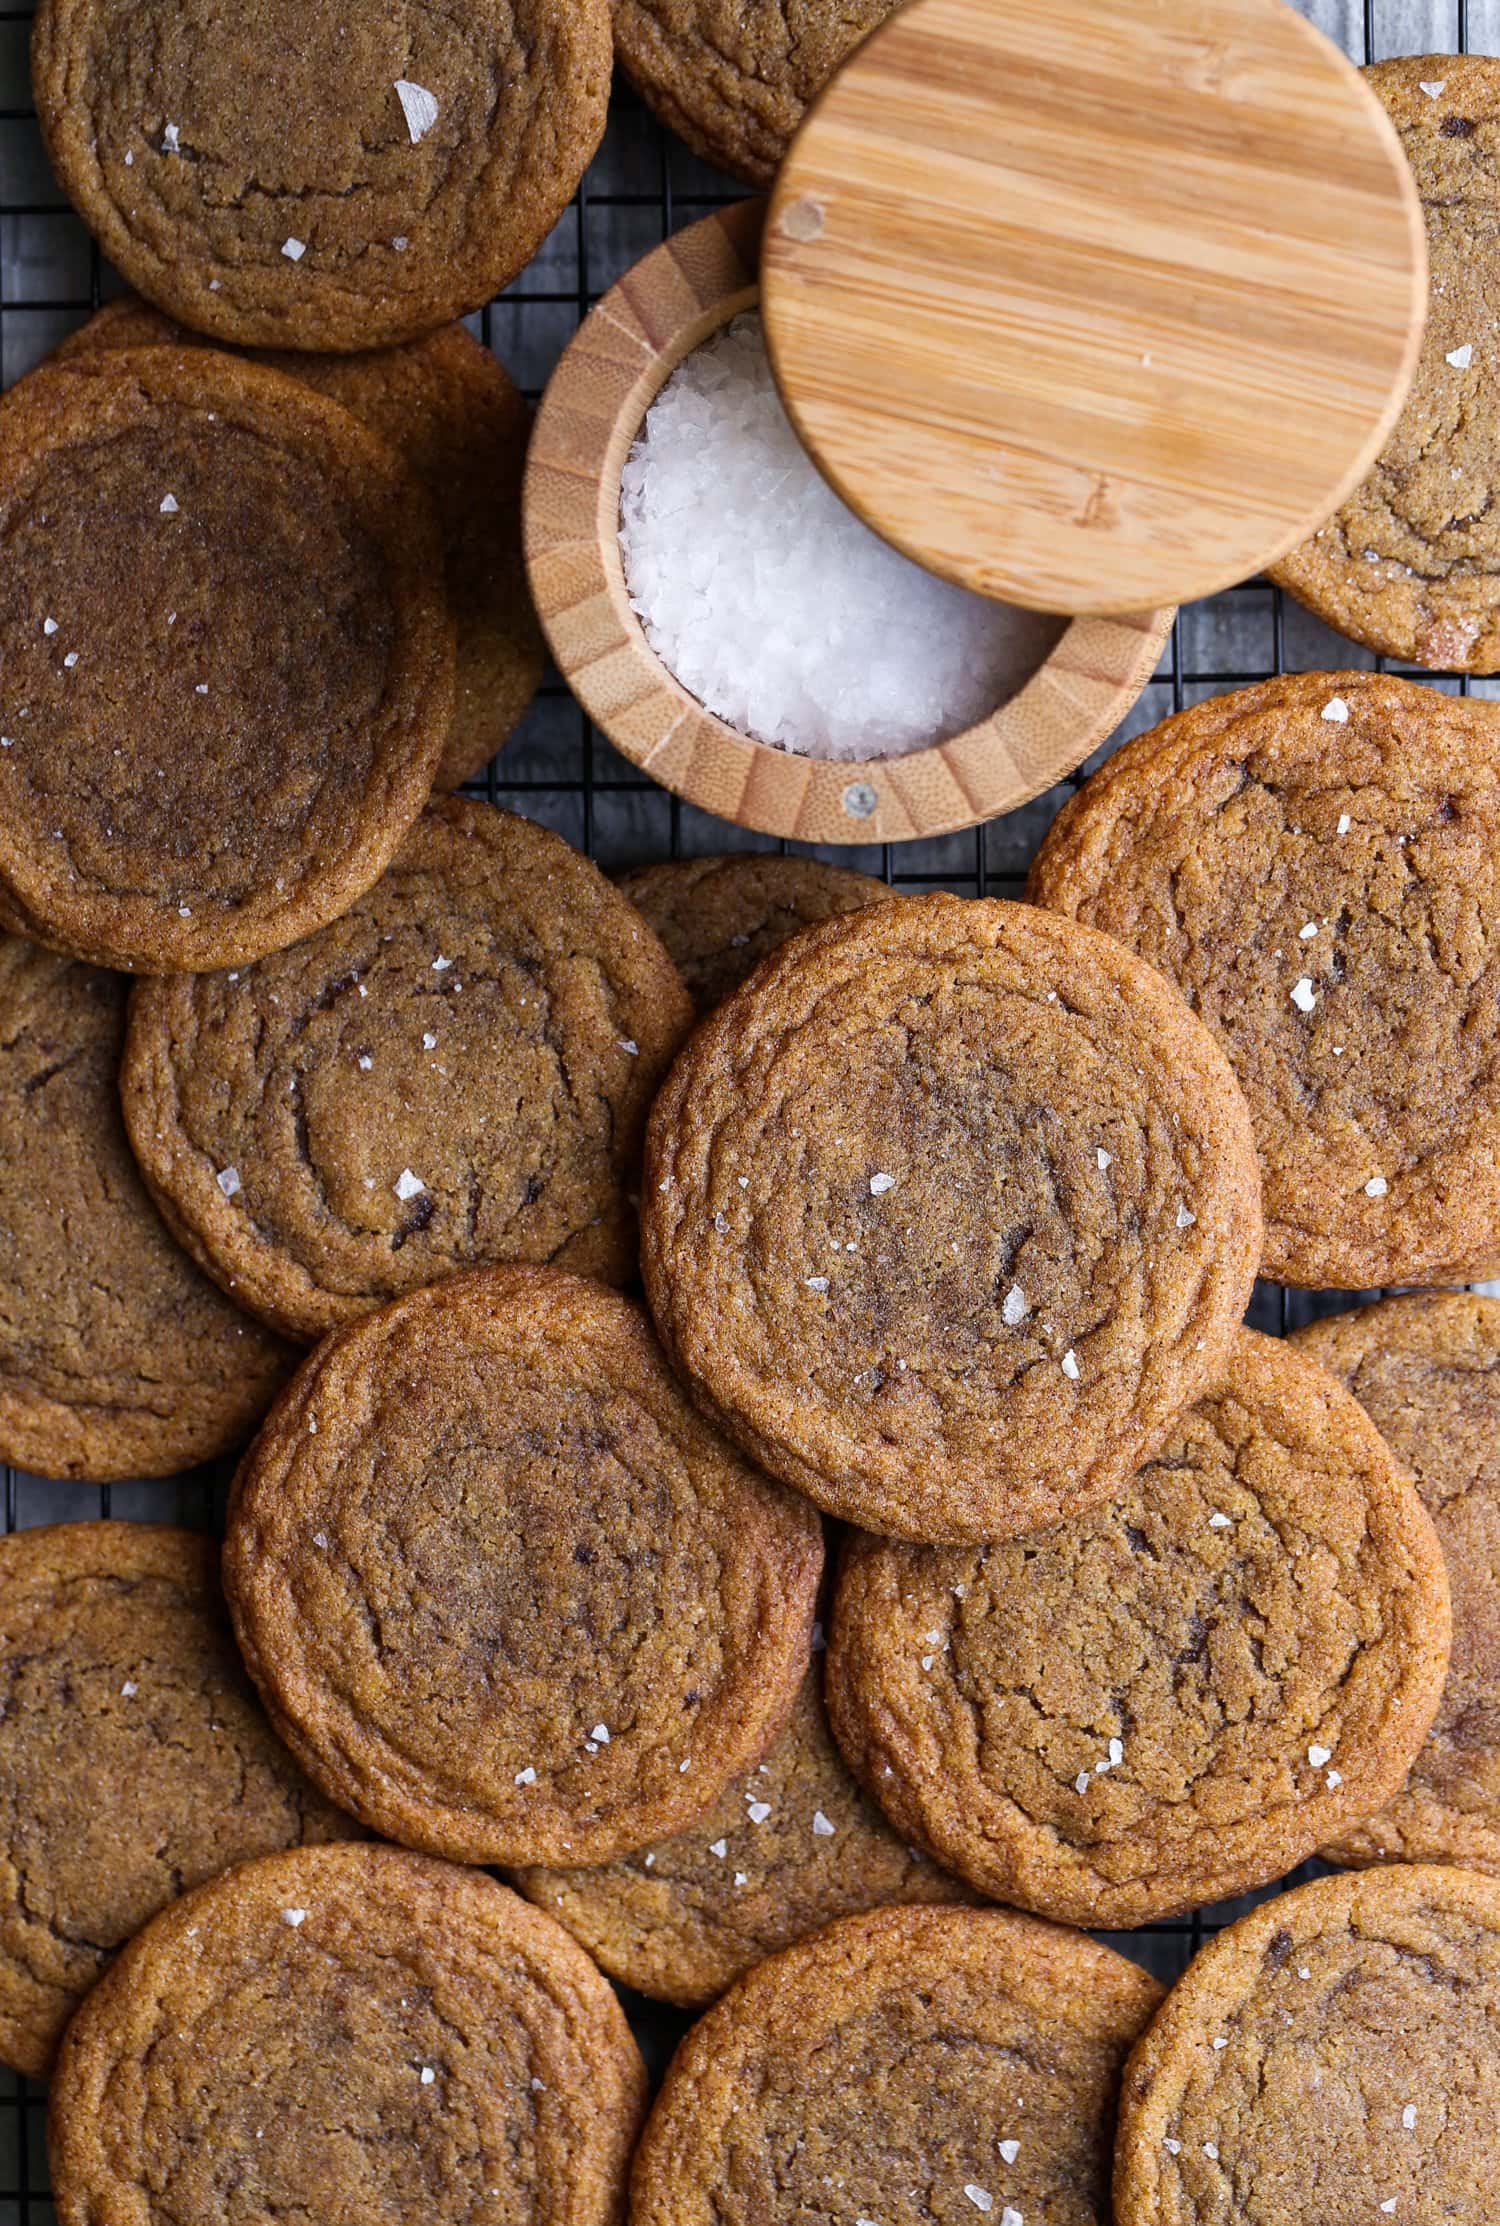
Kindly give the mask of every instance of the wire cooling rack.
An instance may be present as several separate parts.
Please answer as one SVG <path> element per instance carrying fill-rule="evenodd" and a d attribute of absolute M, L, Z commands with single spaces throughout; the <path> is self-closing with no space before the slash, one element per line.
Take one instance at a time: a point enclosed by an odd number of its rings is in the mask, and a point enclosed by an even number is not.
<path fill-rule="evenodd" d="M 741 196 L 742 189 L 699 162 L 618 88 L 604 144 L 571 206 L 525 274 L 470 323 L 533 397 L 590 304 L 636 259 L 681 225 Z M 554 674 L 503 754 L 467 790 L 546 823 L 611 870 L 648 860 L 728 849 L 787 848 L 720 822 L 669 796 L 609 748 Z M 120 287 L 52 179 L 31 110 L 27 53 L 32 8 L 0 5 L 0 381 L 9 386 Z M 1341 640 L 1261 581 L 1183 608 L 1157 672 L 1131 717 L 1085 771 L 1127 736 L 1204 697 L 1288 670 L 1390 666 Z M 963 894 L 1017 896 L 1045 827 L 1079 777 L 987 827 L 936 840 L 821 853 L 907 888 L 946 887 Z M 1359 62 L 1415 52 L 1500 52 L 1500 0 L 1296 0 L 1303 12 Z M 4 1528 L 106 1515 L 218 1527 L 230 1464 L 219 1464 L 181 1478 L 100 1488 L 48 1482 L 3 1469 Z M 49 2226 L 42 2090 L 0 2071 L 0 2226 Z M 1105 1936 L 1168 1981 L 1180 1972 L 1200 1942 L 1264 1893 L 1127 1935 Z M 1350 1303 L 1351 1294 L 1301 1294 L 1262 1284 L 1249 1319 L 1274 1333 Z M 680 2014 L 633 2000 L 627 2004 L 648 2057 L 659 2067 L 687 2021 Z M 1414 673 L 1448 692 L 1471 690 L 1465 678 Z M 1500 697 L 1500 682 L 1474 682 L 1473 693 Z"/>

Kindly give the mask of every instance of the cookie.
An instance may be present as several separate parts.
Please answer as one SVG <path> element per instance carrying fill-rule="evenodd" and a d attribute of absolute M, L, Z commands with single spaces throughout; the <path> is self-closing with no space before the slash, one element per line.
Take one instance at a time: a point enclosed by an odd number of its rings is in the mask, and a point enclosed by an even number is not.
<path fill-rule="evenodd" d="M 664 1364 L 641 1309 L 606 1288 L 551 1270 L 483 1270 L 416 1293 L 327 1340 L 300 1371 L 242 1463 L 231 1506 L 224 1574 L 239 1641 L 279 1731 L 324 1791 L 384 1835 L 468 1862 L 603 1863 L 693 1823 L 762 1755 L 786 1718 L 807 1665 L 823 1541 L 812 1510 L 751 1469 L 695 1415 Z"/>
<path fill-rule="evenodd" d="M 1122 2090 L 1114 2197 L 1115 2226 L 1354 2226 L 1388 2217 L 1417 2223 L 1488 2220 L 1500 2169 L 1500 2042 L 1495 2011 L 1500 1994 L 1500 1884 L 1462 1869 L 1406 1865 L 1314 1882 L 1262 1905 L 1204 1946 L 1130 2057 Z"/>
<path fill-rule="evenodd" d="M 1297 1333 L 1293 1343 L 1339 1378 L 1359 1401 L 1417 1485 L 1443 1547 L 1453 1596 L 1453 1647 L 1437 1719 L 1402 1788 L 1381 1812 L 1323 1852 L 1332 1860 L 1349 1863 L 1395 1860 L 1452 1862 L 1500 1874 L 1500 1300 L 1435 1293 L 1397 1298 L 1319 1322 Z"/>
<path fill-rule="evenodd" d="M 1475 1280 L 1500 1273 L 1500 1029 L 1495 952 L 1500 942 L 1500 709 L 1385 675 L 1309 673 L 1270 680 L 1192 707 L 1125 745 L 1059 814 L 1032 869 L 1033 898 L 1115 936 L 1168 976 L 1227 1049 L 1251 1109 L 1261 1162 L 1266 1220 L 1265 1274 L 1296 1286 L 1344 1288 Z"/>
<path fill-rule="evenodd" d="M 1484 674 L 1500 671 L 1500 516 L 1494 512 L 1500 400 L 1500 60 L 1476 55 L 1426 55 L 1381 61 L 1363 73 L 1395 123 L 1423 203 L 1430 274 L 1428 315 L 1419 365 L 1401 417 L 1370 474 L 1317 533 L 1274 567 L 1270 575 L 1328 624 L 1377 652 L 1438 669 Z"/>
<path fill-rule="evenodd" d="M 695 2009 L 712 2001 L 756 1962 L 836 1919 L 880 1906 L 965 1902 L 969 1891 L 898 1839 L 843 1765 L 825 1720 L 817 1666 L 806 1675 L 787 1725 L 759 1763 L 687 1832 L 604 1866 L 576 1869 L 523 1868 L 514 1877 L 522 1892 L 564 1924 L 611 1977 L 650 1997 Z"/>
<path fill-rule="evenodd" d="M 614 0 L 615 55 L 648 107 L 702 159 L 753 186 L 769 185 L 808 106 L 854 47 L 890 13 L 894 0 L 855 0 L 841 7 L 830 0 L 752 0 L 748 7 L 733 0 Z"/>
<path fill-rule="evenodd" d="M 1160 1452 L 1107 1507 L 1005 1544 L 945 1552 L 855 1538 L 841 1568 L 828 1666 L 829 1713 L 845 1754 L 901 1832 L 989 1895 L 1068 1922 L 1124 1929 L 1232 1896 L 1281 1875 L 1391 1798 L 1434 1719 L 1448 1657 L 1450 1607 L 1442 1557 L 1429 1518 L 1366 1415 L 1327 1374 L 1273 1340 L 1242 1330 L 1219 1385 L 1177 1421 Z"/>
<path fill-rule="evenodd" d="M 263 351 L 259 360 L 313 387 L 343 405 L 400 455 L 428 491 L 442 532 L 446 594 L 456 633 L 455 698 L 452 720 L 437 771 L 437 786 L 448 789 L 477 773 L 503 745 L 529 705 L 543 674 L 544 652 L 521 555 L 520 487 L 532 412 L 496 357 L 456 323 L 412 343 L 349 356 Z M 109 304 L 55 350 L 54 362 L 105 348 L 195 344 L 197 335 L 129 296 Z"/>
<path fill-rule="evenodd" d="M 121 1955 L 68 2029 L 53 2090 L 49 2131 L 54 2197 L 61 2226 L 251 2226 L 286 2217 L 400 2226 L 418 2218 L 438 2226 L 618 2226 L 628 2158 L 645 2099 L 645 2071 L 612 1990 L 563 1931 L 493 1879 L 387 1847 L 354 1845 L 264 1856 L 183 1898 L 151 1923 Z"/>
<path fill-rule="evenodd" d="M 35 2079 L 47 2076 L 64 2025 L 115 1949 L 178 1894 L 249 1857 L 291 1845 L 352 1837 L 358 1828 L 323 1801 L 270 1732 L 236 1653 L 219 1585 L 217 1542 L 187 1531 L 133 1522 L 88 1521 L 22 1531 L 0 1538 L 0 2059 Z"/>
<path fill-rule="evenodd" d="M 213 0 L 41 0 L 32 37 L 32 85 L 44 142 L 59 181 L 114 266 L 154 305 L 215 338 L 248 345 L 355 352 L 413 338 L 486 303 L 524 268 L 568 203 L 604 131 L 612 50 L 606 0 L 455 0 L 443 9 L 366 0 L 261 0 L 235 36 Z"/>
<path fill-rule="evenodd" d="M 391 1298 L 465 1268 L 500 1261 L 553 1264 L 620 1283 L 634 1278 L 640 1143 L 652 1095 L 692 1015 L 673 966 L 640 918 L 590 862 L 540 826 L 466 798 L 448 798 L 421 816 L 383 879 L 331 926 L 250 968 L 141 981 L 135 991 L 120 1090 L 132 1144 L 153 1193 L 180 1241 L 237 1301 L 291 1337 L 313 1338 Z"/>
<path fill-rule="evenodd" d="M 939 894 L 873 906 L 805 932 L 770 958 L 689 1040 L 651 1112 L 643 1201 L 643 1279 L 665 1344 L 702 1404 L 751 1456 L 835 1514 L 874 1531 L 946 1542 L 1004 1537 L 1106 1499 L 1161 1442 L 1174 1415 L 1213 1378 L 1248 1298 L 1261 1245 L 1257 1185 L 1249 1119 L 1222 1054 L 1167 985 L 1115 943 L 1029 907 Z"/>
<path fill-rule="evenodd" d="M 239 964 L 306 935 L 338 915 L 378 877 L 426 798 L 452 715 L 452 642 L 437 529 L 422 491 L 399 459 L 340 406 L 265 368 L 200 349 L 151 348 L 88 356 L 38 370 L 0 402 L 0 525 L 8 553 L 0 584 L 0 922 L 32 939 L 104 965 L 158 972 Z"/>
<path fill-rule="evenodd" d="M 232 1305 L 174 1244 L 142 1183 L 125 1137 L 115 1081 L 125 1032 L 126 982 L 0 934 L 0 1259 L 0 1460 L 39 1474 L 99 1483 L 173 1473 L 232 1450 L 251 1433 L 292 1364 L 291 1350 Z"/>
<path fill-rule="evenodd" d="M 751 853 L 704 857 L 645 866 L 619 877 L 619 886 L 660 937 L 679 970 L 700 1016 L 722 1002 L 767 955 L 804 927 L 891 898 L 896 892 L 872 877 L 798 856 Z"/>
<path fill-rule="evenodd" d="M 1059 2226 L 1107 2226 L 1111 2134 L 1122 2061 L 1162 1996 L 1152 1977 L 1105 1946 L 1006 1910 L 889 1909 L 841 1921 L 758 1965 L 693 2028 L 679 2048 L 641 2140 L 632 2178 L 631 2226 L 786 2226 L 810 2218 L 870 2219 L 884 2226 L 964 2226 L 975 2210 L 1002 2226 L 1055 2219 Z"/>

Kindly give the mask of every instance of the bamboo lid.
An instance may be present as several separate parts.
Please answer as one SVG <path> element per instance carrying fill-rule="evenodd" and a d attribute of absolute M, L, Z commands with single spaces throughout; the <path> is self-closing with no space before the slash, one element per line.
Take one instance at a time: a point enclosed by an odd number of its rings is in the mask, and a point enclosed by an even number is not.
<path fill-rule="evenodd" d="M 1357 70 L 1282 0 L 911 0 L 858 49 L 818 101 L 790 150 L 772 196 L 762 268 L 762 306 L 774 369 L 791 418 L 828 480 L 868 523 L 912 558 L 972 588 L 1037 608 L 1099 614 L 1187 600 L 1256 573 L 1314 531 L 1369 469 L 1399 411 L 1416 364 L 1427 297 L 1422 210 L 1394 128 Z"/>

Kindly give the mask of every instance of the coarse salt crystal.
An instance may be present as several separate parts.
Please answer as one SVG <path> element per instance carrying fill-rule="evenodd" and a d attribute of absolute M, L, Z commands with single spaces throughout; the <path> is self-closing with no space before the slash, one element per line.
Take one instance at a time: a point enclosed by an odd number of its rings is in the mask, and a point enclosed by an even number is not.
<path fill-rule="evenodd" d="M 1442 93 L 1446 83 L 1446 79 L 1433 81 L 1419 81 L 1420 89 L 1428 98 L 1436 100 Z"/>
<path fill-rule="evenodd" d="M 1013 1283 L 1006 1295 L 1002 1305 L 1002 1319 L 1006 1326 L 1015 1327 L 1025 1318 L 1029 1310 L 1027 1301 L 1019 1284 Z"/>
<path fill-rule="evenodd" d="M 282 1921 L 290 1928 L 294 1930 L 300 1928 L 309 1913 L 305 1908 L 284 1908 L 281 1913 Z"/>
<path fill-rule="evenodd" d="M 1232 1518 L 1227 1514 L 1221 1511 L 1215 1510 L 1208 1516 L 1209 1527 L 1217 1529 L 1232 1527 Z"/>
<path fill-rule="evenodd" d="M 1096 1162 L 1100 1171 L 1106 1171 L 1112 1163 L 1112 1155 L 1106 1150 L 1101 1147 L 1096 1150 Z"/>
<path fill-rule="evenodd" d="M 610 1733 L 608 1727 L 601 1721 L 593 1726 L 589 1735 L 591 1739 L 600 1745 L 607 1745 L 610 1741 Z"/>
<path fill-rule="evenodd" d="M 174 121 L 169 121 L 164 124 L 162 139 L 162 151 L 168 153 L 180 153 L 180 128 Z"/>
<path fill-rule="evenodd" d="M 75 650 L 65 654 L 63 661 L 65 668 L 70 669 L 75 668 L 80 658 Z"/>
<path fill-rule="evenodd" d="M 1002 2159 L 1007 2165 L 1012 2164 L 1016 2161 L 1020 2145 L 1017 2139 L 1004 2139 L 999 2142 L 998 2147 Z"/>
<path fill-rule="evenodd" d="M 1318 932 L 1316 922 L 1307 922 L 1299 931 L 1299 939 L 1306 940 L 1315 938 Z"/>
<path fill-rule="evenodd" d="M 59 630 L 58 622 L 49 616 L 43 619 L 43 631 L 46 636 L 52 636 Z"/>
<path fill-rule="evenodd" d="M 409 1168 L 404 1168 L 394 1187 L 395 1195 L 404 1202 L 425 1191 L 425 1183 Z"/>
<path fill-rule="evenodd" d="M 1351 815 L 1343 812 L 1339 817 L 1336 829 L 1337 835 L 1345 835 L 1350 831 L 1352 824 Z"/>
<path fill-rule="evenodd" d="M 764 1822 L 771 1814 L 770 1804 L 764 1802 L 750 1801 L 747 1806 L 747 1818 L 751 1824 L 758 1825 Z"/>
<path fill-rule="evenodd" d="M 1024 2226 L 1023 2214 L 1011 2206 L 1007 2205 L 1003 2208 L 1001 2216 L 1001 2226 Z"/>
<path fill-rule="evenodd" d="M 1290 992 L 1291 1001 L 1302 1013 L 1309 1013 L 1316 1007 L 1317 997 L 1311 979 L 1304 976 L 1297 981 Z"/>
<path fill-rule="evenodd" d="M 871 1195 L 878 1196 L 886 1194 L 896 1186 L 896 1178 L 888 1173 L 878 1172 L 869 1178 L 869 1190 Z"/>
<path fill-rule="evenodd" d="M 620 1048 L 630 1056 L 638 1056 L 638 1043 L 633 1039 L 619 1039 L 618 1043 Z"/>
<path fill-rule="evenodd" d="M 169 492 L 163 498 L 159 507 L 162 515 L 175 515 L 179 510 L 179 505 L 174 495 Z"/>
<path fill-rule="evenodd" d="M 1369 1179 L 1364 1186 L 1365 1194 L 1373 1200 L 1387 1195 L 1388 1185 L 1386 1178 L 1377 1175 Z"/>
<path fill-rule="evenodd" d="M 1179 1230 L 1194 1226 L 1197 1217 L 1186 1205 L 1180 1204 L 1177 1211 L 1176 1220 L 1176 1225 Z"/>
<path fill-rule="evenodd" d="M 820 1837 L 832 1837 L 835 1833 L 835 1826 L 819 1808 L 814 1813 L 812 1821 L 812 1830 L 814 1835 Z"/>
<path fill-rule="evenodd" d="M 727 1854 L 727 1840 L 722 1838 L 710 1844 L 710 1851 L 716 1858 L 723 1860 Z"/>
<path fill-rule="evenodd" d="M 1090 1771 L 1084 1770 L 1079 1773 L 1075 1780 L 1075 1791 L 1082 1794 L 1088 1791 L 1091 1780 Z"/>
<path fill-rule="evenodd" d="M 975 2183 L 965 2183 L 964 2194 L 974 2206 L 983 2212 L 989 2212 L 993 2204 L 993 2198 L 989 2191 Z"/>
<path fill-rule="evenodd" d="M 422 1038 L 423 1049 L 430 1050 L 436 1048 L 438 1037 L 434 1031 L 425 1031 Z"/>
<path fill-rule="evenodd" d="M 814 1292 L 820 1294 L 826 1293 L 829 1287 L 829 1279 L 825 1276 L 814 1275 L 804 1278 L 805 1286 Z"/>
<path fill-rule="evenodd" d="M 1331 1749 L 1315 1743 L 1309 1746 L 1307 1750 L 1307 1759 L 1314 1768 L 1321 1768 L 1331 1760 Z"/>
<path fill-rule="evenodd" d="M 132 1698 L 136 1696 L 139 1690 L 137 1682 L 127 1679 L 120 1688 L 121 1697 Z"/>
<path fill-rule="evenodd" d="M 514 1783 L 518 1786 L 528 1786 L 534 1784 L 537 1779 L 537 1773 L 534 1766 L 527 1766 L 515 1774 Z"/>
<path fill-rule="evenodd" d="M 232 1166 L 227 1166 L 216 1174 L 216 1182 L 225 1198 L 231 1198 L 241 1190 L 241 1179 L 237 1169 Z"/>
<path fill-rule="evenodd" d="M 1075 1381 L 1079 1380 L 1080 1374 L 1080 1368 L 1074 1350 L 1070 1347 L 1062 1358 L 1061 1366 L 1063 1374 L 1070 1380 Z"/>
<path fill-rule="evenodd" d="M 430 90 L 411 81 L 399 79 L 394 84 L 412 144 L 418 144 L 436 122 L 439 112 L 439 104 Z"/>
<path fill-rule="evenodd" d="M 1462 370 L 1467 369 L 1472 365 L 1473 347 L 1471 343 L 1467 343 L 1447 353 L 1446 360 L 1450 366 Z"/>
<path fill-rule="evenodd" d="M 420 2083 L 425 2086 L 435 2083 L 436 2074 L 433 2068 L 429 2066 L 422 2066 L 420 2072 Z"/>
<path fill-rule="evenodd" d="M 282 243 L 281 254 L 292 262 L 300 262 L 306 251 L 306 243 L 294 237 L 290 237 Z"/>
<path fill-rule="evenodd" d="M 1339 696 L 1334 696 L 1323 706 L 1320 716 L 1325 722 L 1341 724 L 1348 722 L 1349 714 L 1347 702 Z"/>

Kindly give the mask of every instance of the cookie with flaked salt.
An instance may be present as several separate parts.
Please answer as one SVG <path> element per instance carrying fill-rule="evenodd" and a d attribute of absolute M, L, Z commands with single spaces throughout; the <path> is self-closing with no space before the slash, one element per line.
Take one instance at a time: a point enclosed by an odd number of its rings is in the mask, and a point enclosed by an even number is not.
<path fill-rule="evenodd" d="M 1108 2226 L 1110 2149 L 1119 2077 L 1126 2053 L 1162 1998 L 1158 1983 L 1132 1962 L 1081 1935 L 1007 1910 L 889 1909 L 843 1920 L 759 1964 L 699 2021 L 678 2049 L 642 2137 L 631 2180 L 633 2226 L 785 2226 L 828 2215 L 874 2226 L 959 2226 L 977 2212 L 997 2226 L 1054 2219 L 1076 2226 Z"/>
<path fill-rule="evenodd" d="M 62 2226 L 205 2226 L 293 2217 L 404 2226 L 417 2217 L 436 2226 L 619 2226 L 630 2151 L 647 2095 L 644 2066 L 611 1989 L 563 1930 L 490 1877 L 388 1847 L 352 1845 L 271 1855 L 242 1865 L 173 1904 L 131 1942 L 69 2027 L 52 2091 L 49 2129 L 54 2199 Z"/>
<path fill-rule="evenodd" d="M 877 878 L 800 856 L 750 853 L 670 861 L 642 867 L 620 877 L 619 887 L 658 934 L 679 969 L 700 1015 L 714 1008 L 773 951 L 804 927 L 895 897 L 898 893 Z"/>
<path fill-rule="evenodd" d="M 1500 707 L 1382 674 L 1288 674 L 1197 704 L 1123 746 L 1058 815 L 1032 869 L 1034 899 L 1117 937 L 1173 981 L 1229 1053 L 1254 1119 L 1266 1214 L 1265 1274 L 1299 1285 L 1339 1288 L 1476 1280 L 1500 1272 L 1500 1013 L 1493 956 L 1500 941 Z"/>
<path fill-rule="evenodd" d="M 492 1268 L 422 1289 L 324 1340 L 294 1380 L 240 1466 L 230 1510 L 224 1575 L 239 1642 L 276 1726 L 317 1784 L 383 1835 L 465 1862 L 604 1863 L 689 1825 L 760 1758 L 789 1713 L 808 1663 L 823 1538 L 813 1510 L 751 1467 L 695 1413 L 665 1363 L 641 1308 L 603 1286 L 554 1270 Z"/>
<path fill-rule="evenodd" d="M 899 1831 L 988 1894 L 1064 1921 L 1124 1929 L 1232 1896 L 1282 1874 L 1391 1798 L 1421 1745 L 1438 1704 L 1448 1657 L 1449 1605 L 1442 1557 L 1429 1517 L 1368 1418 L 1331 1377 L 1278 1342 L 1242 1330 L 1216 1387 L 1178 1419 L 1160 1452 L 1105 1507 L 1006 1543 L 945 1551 L 856 1538 L 841 1569 L 828 1663 L 829 1713 L 845 1754 Z"/>
<path fill-rule="evenodd" d="M 671 1072 L 650 1117 L 642 1214 L 643 1278 L 664 1342 L 702 1404 L 754 1458 L 832 1512 L 872 1530 L 933 1541 L 997 1538 L 1055 1520 L 1109 1496 L 1162 1441 L 1176 1413 L 1214 1377 L 1249 1295 L 1261 1242 L 1250 1120 L 1222 1053 L 1168 985 L 1114 941 L 1028 906 L 934 895 L 864 908 L 785 943 L 697 1030 Z"/>
<path fill-rule="evenodd" d="M 1316 1881 L 1264 1903 L 1204 1945 L 1128 2059 L 1122 2090 L 1114 2183 L 1114 2226 L 1312 2226 L 1488 2220 L 1500 2177 L 1500 1883 L 1467 1870 L 1395 1864 L 1384 1869 Z"/>

